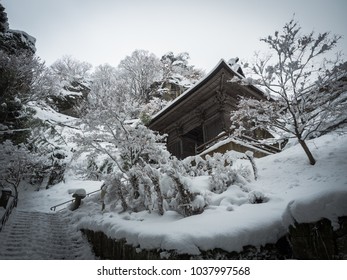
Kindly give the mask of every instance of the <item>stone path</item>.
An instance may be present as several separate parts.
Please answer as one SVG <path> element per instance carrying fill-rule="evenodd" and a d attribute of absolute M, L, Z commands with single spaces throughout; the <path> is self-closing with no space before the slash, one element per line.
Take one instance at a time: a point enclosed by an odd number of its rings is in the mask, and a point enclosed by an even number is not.
<path fill-rule="evenodd" d="M 57 213 L 49 213 L 22 211 L 14 209 L 9 219 L 0 233 L 0 259 L 24 260 L 22 259 L 43 260 L 49 259 L 53 260 L 66 259 L 72 260 L 89 259 L 96 259 L 86 239 L 82 236 L 81 232 L 75 230 Z"/>

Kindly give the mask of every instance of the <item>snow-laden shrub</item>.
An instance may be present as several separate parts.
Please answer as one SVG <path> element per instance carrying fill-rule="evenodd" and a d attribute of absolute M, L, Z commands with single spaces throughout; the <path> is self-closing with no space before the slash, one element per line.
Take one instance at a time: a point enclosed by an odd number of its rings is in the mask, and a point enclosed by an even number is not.
<path fill-rule="evenodd" d="M 126 153 L 122 155 L 118 152 L 122 149 L 116 148 L 112 157 L 108 157 L 108 161 L 117 160 L 113 163 L 114 169 L 100 175 L 107 185 L 106 208 L 118 210 L 120 206 L 122 211 L 137 212 L 143 211 L 156 212 L 162 215 L 169 210 L 178 212 L 185 217 L 201 213 L 210 203 L 211 194 L 221 194 L 232 186 L 237 188 L 241 192 L 245 193 L 245 201 L 250 190 L 246 186 L 253 179 L 253 174 L 249 167 L 242 164 L 235 164 L 236 160 L 242 158 L 242 155 L 233 153 L 217 154 L 203 158 L 199 156 L 188 158 L 182 161 L 170 156 L 162 144 L 158 144 L 154 141 L 147 145 L 145 153 L 140 152 L 134 160 L 134 153 Z M 192 178 L 206 176 L 210 179 L 210 187 L 199 189 Z M 258 202 L 256 195 L 252 201 Z M 125 151 L 129 151 L 130 147 L 128 145 Z M 135 145 L 136 141 L 128 143 Z M 131 133 L 137 133 L 136 129 Z M 243 159 L 247 158 L 243 154 Z"/>
<path fill-rule="evenodd" d="M 212 191 L 216 193 L 221 193 L 225 191 L 229 186 L 239 183 L 243 184 L 244 180 L 240 174 L 237 174 L 237 171 L 233 167 L 234 161 L 236 161 L 235 157 L 232 153 L 228 152 L 223 154 L 219 153 L 215 153 L 213 156 L 206 156 L 207 167 L 211 176 Z"/>
<path fill-rule="evenodd" d="M 173 197 L 170 200 L 170 204 L 171 208 L 184 216 L 189 216 L 202 213 L 206 204 L 203 198 L 197 193 L 192 192 L 189 187 L 186 180 L 179 174 L 175 170 L 169 174 L 172 180 L 173 180 L 176 192 L 175 192 Z"/>
<path fill-rule="evenodd" d="M 191 156 L 186 158 L 181 161 L 182 171 L 187 175 L 194 177 L 207 175 L 208 169 L 208 162 L 199 155 L 195 155 L 197 156 Z"/>
<path fill-rule="evenodd" d="M 238 176 L 237 177 L 241 184 L 245 184 L 245 180 L 248 183 L 252 181 L 254 179 L 254 175 L 249 166 L 243 165 L 245 164 L 240 164 L 239 166 L 235 167 L 235 171 Z"/>
<path fill-rule="evenodd" d="M 116 209 L 117 205 L 121 206 L 122 211 L 138 212 L 146 210 L 150 212 L 156 212 L 163 216 L 165 211 L 170 210 L 177 212 L 184 216 L 189 216 L 203 212 L 204 208 L 207 204 L 204 197 L 200 193 L 191 191 L 191 187 L 188 180 L 186 180 L 187 176 L 182 174 L 184 168 L 179 160 L 173 158 L 166 161 L 152 162 L 143 162 L 133 165 L 125 172 L 119 171 L 114 173 L 108 174 L 103 177 L 107 186 L 106 204 L 109 204 L 112 209 Z"/>

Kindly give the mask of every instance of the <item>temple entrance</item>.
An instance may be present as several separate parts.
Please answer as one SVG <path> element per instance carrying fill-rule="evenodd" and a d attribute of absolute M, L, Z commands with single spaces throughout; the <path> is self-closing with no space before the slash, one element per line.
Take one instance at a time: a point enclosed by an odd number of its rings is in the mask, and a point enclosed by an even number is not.
<path fill-rule="evenodd" d="M 188 156 L 192 156 L 196 154 L 196 148 L 204 143 L 204 140 L 203 127 L 200 125 L 182 136 L 182 149 L 183 147 L 182 154 L 182 158 L 184 158 Z"/>
<path fill-rule="evenodd" d="M 204 126 L 205 136 L 205 140 L 204 142 L 210 141 L 211 140 L 217 136 L 222 132 L 224 131 L 223 128 L 223 124 L 222 119 L 218 116 L 206 122 L 206 123 Z"/>
<path fill-rule="evenodd" d="M 196 148 L 204 143 L 204 137 L 203 128 L 202 126 L 198 126 L 177 139 L 177 141 L 173 142 L 172 141 L 170 145 L 168 145 L 168 151 L 179 159 L 182 159 L 186 157 L 195 155 L 196 153 Z"/>

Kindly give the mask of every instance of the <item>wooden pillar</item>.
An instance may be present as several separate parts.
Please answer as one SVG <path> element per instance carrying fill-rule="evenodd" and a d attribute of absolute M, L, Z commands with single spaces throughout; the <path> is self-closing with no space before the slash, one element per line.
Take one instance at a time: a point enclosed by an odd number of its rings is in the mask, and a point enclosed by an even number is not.
<path fill-rule="evenodd" d="M 206 110 L 204 108 L 200 107 L 198 107 L 195 111 L 195 117 L 198 119 L 199 123 L 200 127 L 201 125 L 203 136 L 203 142 L 206 142 L 206 133 L 205 128 L 206 114 Z"/>
<path fill-rule="evenodd" d="M 179 150 L 179 155 L 176 156 L 180 159 L 184 158 L 183 157 L 183 152 L 184 150 L 182 137 L 183 135 L 183 124 L 181 122 L 177 122 L 175 128 L 177 137 L 179 144 L 180 149 L 179 147 L 180 152 Z"/>

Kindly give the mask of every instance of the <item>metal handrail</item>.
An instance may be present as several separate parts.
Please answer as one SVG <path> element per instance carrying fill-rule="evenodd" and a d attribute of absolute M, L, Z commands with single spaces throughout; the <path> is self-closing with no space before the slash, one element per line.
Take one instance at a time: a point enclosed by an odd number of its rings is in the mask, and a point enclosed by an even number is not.
<path fill-rule="evenodd" d="M 15 196 L 13 196 L 13 200 L 11 201 L 9 206 L 6 209 L 6 210 L 1 219 L 0 226 L 0 231 L 1 233 L 2 229 L 7 221 L 14 207 L 17 207 L 18 199 L 18 195 L 17 192 Z"/>
<path fill-rule="evenodd" d="M 71 203 L 75 201 L 75 199 L 71 199 L 69 200 L 64 202 L 53 206 L 49 209 L 52 211 L 56 211 L 56 208 L 60 206 L 64 205 L 68 203 Z M 86 194 L 86 196 L 90 196 L 96 193 L 101 191 L 101 189 L 94 191 Z"/>

